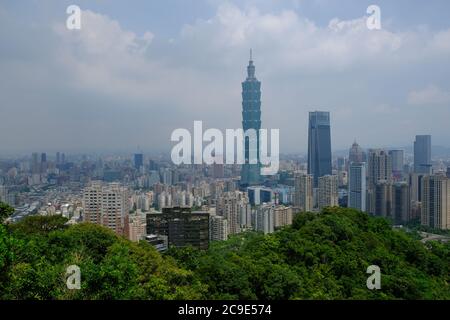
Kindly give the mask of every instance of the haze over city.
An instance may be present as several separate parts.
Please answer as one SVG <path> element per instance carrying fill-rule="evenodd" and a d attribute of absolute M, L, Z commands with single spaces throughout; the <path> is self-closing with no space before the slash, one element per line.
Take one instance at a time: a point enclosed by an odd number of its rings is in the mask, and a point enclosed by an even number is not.
<path fill-rule="evenodd" d="M 331 111 L 332 149 L 347 149 L 356 138 L 362 147 L 411 146 L 416 134 L 432 134 L 434 145 L 449 146 L 450 90 L 449 82 L 450 22 L 446 19 L 450 6 L 449 1 L 378 1 L 382 15 L 382 30 L 369 30 L 366 26 L 368 1 L 209 1 L 172 1 L 168 3 L 135 1 L 131 5 L 121 1 L 78 1 L 82 14 L 82 30 L 66 30 L 68 1 L 4 2 L 0 4 L 0 116 L 0 153 L 60 150 L 83 152 L 117 150 L 170 151 L 170 133 L 177 128 L 192 129 L 194 120 L 202 120 L 205 126 L 222 129 L 241 127 L 241 83 L 244 78 L 250 47 L 253 51 L 257 77 L 262 83 L 262 128 L 280 128 L 281 152 L 306 152 L 308 111 L 321 110 Z"/>
<path fill-rule="evenodd" d="M 16 317 L 23 310 L 44 314 L 91 313 L 87 308 L 98 306 L 102 315 L 137 312 L 138 306 L 125 307 L 136 299 L 144 312 L 191 319 L 241 316 L 269 319 L 306 311 L 309 300 L 315 315 L 338 308 L 348 317 L 349 305 L 371 300 L 383 302 L 372 306 L 371 315 L 390 305 L 404 313 L 422 307 L 419 302 L 398 306 L 388 301 L 450 300 L 450 59 L 450 5 L 448 0 L 195 0 L 42 0 L 0 1 L 0 298 Z M 84 300 L 120 301 L 120 308 L 93 303 L 83 304 Z M 59 301 L 64 311 L 47 312 L 50 301 Z M 24 300 L 45 300 L 45 304 L 19 305 Z"/>

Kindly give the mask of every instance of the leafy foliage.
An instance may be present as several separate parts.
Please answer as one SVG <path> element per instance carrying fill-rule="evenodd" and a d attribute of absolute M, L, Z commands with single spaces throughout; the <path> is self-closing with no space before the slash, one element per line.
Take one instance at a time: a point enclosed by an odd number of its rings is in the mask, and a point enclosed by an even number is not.
<path fill-rule="evenodd" d="M 107 228 L 87 223 L 70 226 L 66 226 L 66 219 L 59 216 L 43 217 L 31 217 L 11 225 L 0 225 L 0 299 L 285 299 L 450 299 L 450 245 L 431 241 L 425 245 L 414 238 L 412 234 L 393 229 L 387 221 L 354 210 L 341 208 L 327 208 L 321 214 L 301 213 L 295 219 L 293 225 L 269 235 L 252 232 L 237 235 L 224 242 L 212 242 L 209 250 L 204 251 L 191 248 L 171 249 L 163 256 L 145 242 L 134 243 L 117 236 Z M 81 268 L 81 290 L 69 290 L 66 286 L 66 267 L 76 264 Z M 366 286 L 367 275 L 366 270 L 369 265 L 378 265 L 381 269 L 381 290 L 368 290 Z"/>
<path fill-rule="evenodd" d="M 164 258 L 151 246 L 145 242 L 134 243 L 117 236 L 107 228 L 85 223 L 69 227 L 65 225 L 66 220 L 57 215 L 49 217 L 31 217 L 9 226 L 0 225 L 0 299 L 200 299 L 205 291 L 205 286 L 199 283 L 191 271 L 180 269 L 170 257 Z M 66 284 L 66 268 L 71 265 L 78 265 L 81 271 L 81 290 L 68 290 Z"/>
<path fill-rule="evenodd" d="M 296 217 L 292 226 L 269 235 L 250 233 L 235 236 L 225 242 L 213 243 L 208 252 L 203 252 L 192 249 L 174 249 L 170 253 L 183 267 L 194 271 L 199 280 L 208 286 L 208 298 L 219 299 L 450 299 L 450 245 L 433 242 L 425 246 L 410 235 L 400 230 L 394 230 L 386 219 L 370 217 L 366 214 L 355 210 L 343 208 L 327 208 L 321 214 L 303 213 Z M 378 265 L 381 269 L 381 290 L 367 290 L 366 281 L 369 275 L 366 271 L 369 265 Z"/>
<path fill-rule="evenodd" d="M 0 223 L 2 222 L 7 218 L 13 213 L 14 213 L 14 208 L 10 207 L 8 204 L 1 202 L 0 203 Z"/>

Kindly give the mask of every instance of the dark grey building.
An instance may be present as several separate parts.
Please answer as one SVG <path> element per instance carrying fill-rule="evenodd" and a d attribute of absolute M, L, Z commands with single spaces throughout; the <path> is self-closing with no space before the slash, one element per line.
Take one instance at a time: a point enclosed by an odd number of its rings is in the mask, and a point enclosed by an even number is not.
<path fill-rule="evenodd" d="M 417 173 L 427 174 L 431 174 L 431 135 L 417 135 L 414 144 L 414 172 Z"/>
<path fill-rule="evenodd" d="M 405 182 L 398 182 L 400 183 L 395 183 L 392 190 L 393 194 L 392 198 L 393 206 L 392 204 L 394 224 L 403 224 L 409 221 L 411 216 L 410 211 L 411 200 L 410 197 L 410 190 L 409 185 Z"/>
<path fill-rule="evenodd" d="M 374 186 L 373 193 L 373 202 L 370 207 L 370 212 L 372 215 L 379 216 L 387 218 L 392 219 L 392 198 L 393 194 L 392 190 L 393 186 L 391 182 L 385 181 L 380 181 Z"/>
<path fill-rule="evenodd" d="M 134 165 L 136 169 L 140 169 L 143 165 L 143 154 L 141 153 L 137 153 L 139 154 L 134 154 Z"/>
<path fill-rule="evenodd" d="M 242 166 L 240 183 L 242 187 L 246 187 L 261 184 L 261 179 L 260 170 L 261 168 L 259 156 L 259 131 L 261 128 L 261 82 L 256 79 L 255 74 L 255 67 L 253 63 L 251 51 L 250 53 L 250 60 L 247 69 L 247 78 L 242 84 L 242 114 L 243 120 L 242 122 L 244 133 L 250 129 L 254 129 L 256 134 L 253 137 L 249 135 L 244 137 L 244 142 L 245 162 Z M 255 158 L 251 156 L 256 152 L 256 156 L 257 164 L 249 163 Z"/>
<path fill-rule="evenodd" d="M 308 150 L 308 174 L 312 174 L 313 178 L 314 187 L 318 187 L 318 178 L 325 175 L 332 175 L 331 143 L 330 120 L 330 113 L 328 112 L 314 111 L 316 112 L 309 112 Z"/>
<path fill-rule="evenodd" d="M 174 207 L 172 208 L 163 208 L 161 213 L 150 213 L 146 215 L 147 225 L 147 235 L 158 235 L 167 236 L 169 246 L 182 247 L 192 246 L 193 247 L 207 250 L 209 241 L 209 213 L 205 212 L 191 212 L 190 207 Z"/>
<path fill-rule="evenodd" d="M 362 162 L 352 162 L 349 167 L 348 190 L 348 207 L 353 208 L 365 212 L 366 210 L 366 169 L 366 163 Z"/>

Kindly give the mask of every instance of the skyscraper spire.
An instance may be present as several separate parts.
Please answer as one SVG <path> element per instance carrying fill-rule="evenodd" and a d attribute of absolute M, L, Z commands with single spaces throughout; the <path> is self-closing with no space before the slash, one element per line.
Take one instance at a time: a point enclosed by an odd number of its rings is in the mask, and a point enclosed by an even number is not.
<path fill-rule="evenodd" d="M 252 56 L 252 49 L 250 49 L 250 57 L 249 64 L 247 68 L 247 71 L 248 75 L 247 79 L 255 79 L 255 67 L 253 63 Z"/>

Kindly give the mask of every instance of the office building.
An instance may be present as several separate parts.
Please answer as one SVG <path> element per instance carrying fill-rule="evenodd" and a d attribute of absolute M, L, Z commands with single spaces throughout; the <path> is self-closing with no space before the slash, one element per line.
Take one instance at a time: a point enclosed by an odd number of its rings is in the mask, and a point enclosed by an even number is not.
<path fill-rule="evenodd" d="M 318 188 L 318 203 L 319 211 L 326 207 L 333 207 L 339 205 L 338 200 L 338 175 L 327 175 L 319 177 Z"/>
<path fill-rule="evenodd" d="M 414 144 L 414 172 L 421 174 L 431 174 L 432 163 L 431 162 L 431 135 L 417 135 Z"/>
<path fill-rule="evenodd" d="M 392 198 L 392 216 L 394 223 L 399 224 L 403 224 L 411 220 L 411 208 L 410 191 L 408 183 L 404 182 L 398 182 L 393 185 L 392 190 L 393 193 Z"/>
<path fill-rule="evenodd" d="M 309 175 L 300 173 L 296 173 L 294 177 L 294 206 L 298 208 L 304 212 L 308 212 L 312 211 L 313 207 L 313 179 L 312 175 Z"/>
<path fill-rule="evenodd" d="M 348 207 L 356 209 L 365 212 L 366 210 L 366 163 L 362 162 L 351 162 L 349 168 L 349 174 L 348 197 Z"/>
<path fill-rule="evenodd" d="M 244 133 L 248 130 L 255 130 L 254 135 L 249 135 L 244 137 L 244 153 L 245 162 L 242 166 L 240 183 L 243 188 L 250 186 L 258 185 L 261 183 L 259 151 L 259 131 L 261 128 L 261 83 L 255 76 L 255 67 L 252 58 L 252 54 L 250 54 L 250 60 L 247 69 L 247 78 L 242 84 L 242 114 L 243 120 L 242 122 Z M 254 161 L 257 163 L 250 163 Z"/>
<path fill-rule="evenodd" d="M 191 211 L 191 208 L 172 207 L 173 208 L 163 208 L 161 213 L 147 213 L 147 234 L 163 235 L 168 237 L 169 246 L 180 247 L 185 247 L 190 246 L 201 249 L 207 249 L 209 240 L 209 212 Z"/>
<path fill-rule="evenodd" d="M 308 147 L 308 174 L 313 175 L 313 187 L 317 189 L 319 177 L 332 174 L 331 142 L 330 121 L 330 113 L 328 112 L 315 111 L 309 113 Z"/>

